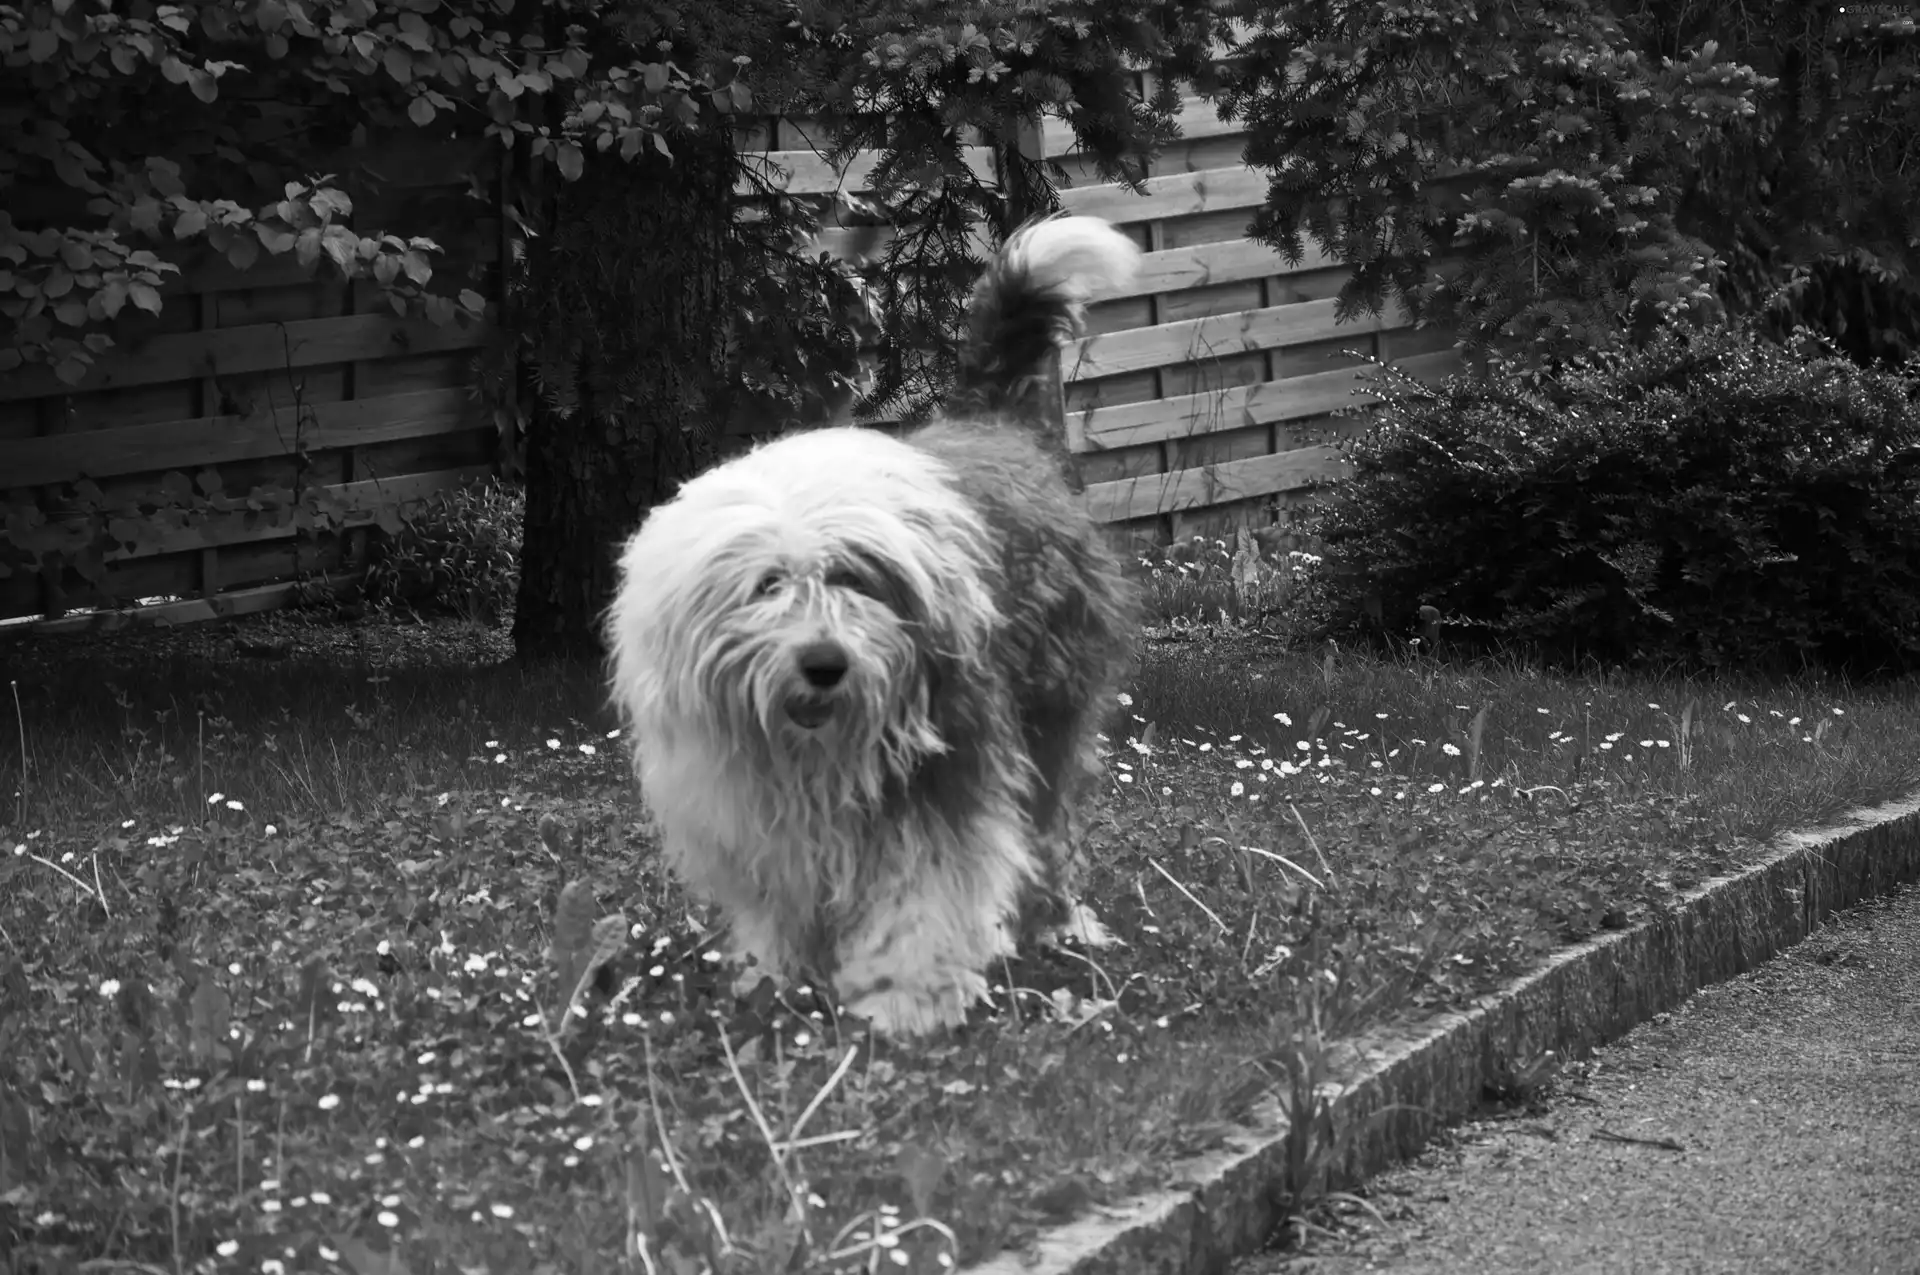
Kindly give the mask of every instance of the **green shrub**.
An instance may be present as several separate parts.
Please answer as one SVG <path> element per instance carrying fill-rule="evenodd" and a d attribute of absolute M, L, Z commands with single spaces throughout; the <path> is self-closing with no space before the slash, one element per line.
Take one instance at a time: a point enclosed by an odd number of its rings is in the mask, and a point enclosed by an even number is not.
<path fill-rule="evenodd" d="M 1859 368 L 1802 335 L 1780 346 L 1738 328 L 1699 334 L 1662 331 L 1646 349 L 1576 363 L 1555 380 L 1529 381 L 1499 369 L 1480 379 L 1457 377 L 1432 392 L 1407 382 L 1390 389 L 1381 424 L 1353 446 L 1354 477 L 1336 485 L 1310 519 L 1326 546 L 1317 580 L 1322 622 L 1332 632 L 1409 633 L 1427 604 L 1439 610 L 1450 634 L 1491 635 L 1557 657 L 1770 669 L 1811 665 L 1856 675 L 1920 668 L 1920 366 L 1900 374 Z"/>
<path fill-rule="evenodd" d="M 405 607 L 421 614 L 462 615 L 492 625 L 511 614 L 518 585 L 524 500 L 521 490 L 495 477 L 437 493 L 411 509 L 397 534 L 378 533 L 371 553 L 366 584 L 367 600 L 375 605 Z"/>

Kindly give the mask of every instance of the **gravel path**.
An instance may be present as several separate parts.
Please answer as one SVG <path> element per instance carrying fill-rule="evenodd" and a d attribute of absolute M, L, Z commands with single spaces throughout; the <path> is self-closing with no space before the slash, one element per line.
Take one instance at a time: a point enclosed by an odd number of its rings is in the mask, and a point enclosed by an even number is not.
<path fill-rule="evenodd" d="M 1242 1262 L 1235 1275 L 1354 1272 L 1568 1275 L 1578 1272 L 1758 1275 L 1763 1272 L 1920 1274 L 1920 889 L 1862 906 L 1756 972 L 1699 994 L 1678 1011 L 1640 1028 L 1564 1077 L 1541 1110 L 1467 1124 L 1416 1162 L 1373 1179 L 1365 1194 L 1390 1224 L 1367 1223 L 1297 1254 L 1270 1253 Z"/>

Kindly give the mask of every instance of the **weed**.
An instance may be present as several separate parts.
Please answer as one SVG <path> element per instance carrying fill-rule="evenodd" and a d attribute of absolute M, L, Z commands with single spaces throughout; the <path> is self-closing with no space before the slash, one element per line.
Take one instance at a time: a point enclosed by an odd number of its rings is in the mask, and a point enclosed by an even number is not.
<path fill-rule="evenodd" d="M 454 615 L 490 625 L 510 613 L 518 583 L 524 496 L 518 489 L 494 477 L 436 493 L 408 512 L 396 534 L 377 534 L 366 577 L 366 595 L 375 605 L 407 609 L 424 614 Z"/>
<path fill-rule="evenodd" d="M 1288 634 L 1289 603 L 1309 584 L 1319 557 L 1299 547 L 1288 547 L 1296 539 L 1278 527 L 1257 533 L 1241 532 L 1234 544 L 1219 538 L 1189 537 L 1138 558 L 1133 565 L 1142 591 L 1148 623 L 1178 634 L 1219 629 L 1234 633 L 1261 630 Z"/>

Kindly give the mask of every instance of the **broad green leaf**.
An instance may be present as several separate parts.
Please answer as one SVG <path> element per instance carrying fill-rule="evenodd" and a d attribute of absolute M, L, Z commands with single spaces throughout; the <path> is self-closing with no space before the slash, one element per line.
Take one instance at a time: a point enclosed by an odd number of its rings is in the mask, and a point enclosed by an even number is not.
<path fill-rule="evenodd" d="M 637 1105 L 630 1129 L 624 1159 L 628 1211 L 640 1231 L 652 1237 L 666 1215 L 672 1184 L 661 1166 L 659 1154 L 654 1150 L 651 1123 L 647 1109 Z"/>
<path fill-rule="evenodd" d="M 944 1157 L 919 1145 L 910 1143 L 902 1147 L 896 1165 L 896 1172 L 906 1187 L 917 1217 L 932 1216 L 934 1194 L 948 1166 Z"/>
<path fill-rule="evenodd" d="M 227 1037 L 231 1006 L 230 999 L 211 974 L 203 974 L 194 992 L 191 1010 L 193 1054 L 204 1063 L 213 1061 Z"/>
<path fill-rule="evenodd" d="M 235 235 L 226 252 L 229 263 L 237 270 L 248 270 L 254 265 L 258 258 L 261 246 L 259 240 L 243 235 Z"/>
<path fill-rule="evenodd" d="M 337 217 L 342 218 L 350 216 L 353 209 L 351 198 L 343 191 L 330 188 L 315 189 L 309 200 L 309 205 L 322 220 L 330 220 Z"/>
<path fill-rule="evenodd" d="M 144 233 L 153 233 L 158 231 L 161 221 L 162 205 L 150 195 L 141 195 L 135 201 L 129 213 L 130 224 L 134 230 Z"/>
<path fill-rule="evenodd" d="M 554 934 L 548 954 L 556 970 L 560 991 L 563 998 L 562 1011 L 570 1008 L 587 973 L 594 942 L 594 916 L 596 905 L 591 889 L 582 880 L 572 880 L 563 887 L 557 902 L 554 923 Z"/>
<path fill-rule="evenodd" d="M 354 272 L 358 259 L 358 239 L 349 231 L 330 226 L 323 234 L 322 247 L 344 274 L 351 276 Z"/>
<path fill-rule="evenodd" d="M 295 244 L 295 259 L 304 267 L 311 267 L 317 260 L 322 249 L 323 233 L 319 227 L 312 227 L 300 232 Z"/>
<path fill-rule="evenodd" d="M 337 1249 L 350 1265 L 356 1275 L 410 1275 L 410 1271 L 396 1248 L 380 1253 L 352 1235 L 337 1232 L 332 1238 L 332 1246 Z"/>
<path fill-rule="evenodd" d="M 178 163 L 169 159 L 150 156 L 146 161 L 147 177 L 157 194 L 165 200 L 184 194 L 184 183 Z"/>

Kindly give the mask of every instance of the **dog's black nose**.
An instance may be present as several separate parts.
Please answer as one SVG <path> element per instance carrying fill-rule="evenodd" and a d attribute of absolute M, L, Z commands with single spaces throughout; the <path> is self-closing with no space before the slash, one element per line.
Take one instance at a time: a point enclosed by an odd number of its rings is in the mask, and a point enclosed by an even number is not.
<path fill-rule="evenodd" d="M 798 657 L 798 664 L 805 679 L 814 688 L 824 690 L 835 688 L 847 672 L 849 659 L 843 648 L 836 643 L 824 641 L 811 644 L 802 649 Z"/>

